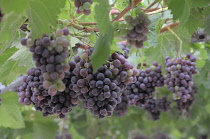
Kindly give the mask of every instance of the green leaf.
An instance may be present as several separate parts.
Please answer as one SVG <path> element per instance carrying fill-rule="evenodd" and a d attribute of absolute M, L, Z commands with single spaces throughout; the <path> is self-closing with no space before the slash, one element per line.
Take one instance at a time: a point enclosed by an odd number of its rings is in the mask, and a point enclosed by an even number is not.
<path fill-rule="evenodd" d="M 164 60 L 165 56 L 177 57 L 177 56 L 188 53 L 190 52 L 189 37 L 190 36 L 187 30 L 179 27 L 177 27 L 173 29 L 173 33 L 169 31 L 159 35 L 158 38 L 158 44 L 156 48 L 152 47 L 148 49 L 146 49 L 145 53 L 147 58 L 146 61 L 150 64 L 152 64 L 153 61 L 156 61 L 163 65 L 164 65 Z M 182 42 L 182 49 L 180 52 L 180 39 Z M 178 36 L 179 38 L 179 39 L 177 38 Z"/>
<path fill-rule="evenodd" d="M 32 58 L 32 54 L 33 53 L 29 52 L 28 48 L 24 47 L 22 47 L 12 55 L 8 60 L 20 61 L 18 63 L 20 64 L 17 66 L 26 66 L 28 69 L 33 67 L 35 66 L 34 62 Z"/>
<path fill-rule="evenodd" d="M 0 71 L 0 77 L 1 75 L 0 82 L 1 82 L 5 85 L 9 84 L 10 83 L 16 79 L 16 78 L 22 74 L 25 74 L 26 70 L 27 70 L 26 67 L 22 66 L 18 66 L 21 64 L 22 61 L 22 65 L 24 63 L 23 59 L 15 60 L 9 59 L 9 57 L 17 52 L 19 53 L 16 48 L 12 47 L 14 48 L 11 48 L 5 51 L 6 52 L 2 55 L 0 55 L 0 60 L 1 58 L 0 63 L 1 61 L 3 62 L 0 66 L 1 70 Z M 25 56 L 22 54 L 23 55 L 22 58 Z M 15 55 L 14 59 L 16 57 Z M 30 59 L 31 61 L 31 58 Z"/>
<path fill-rule="evenodd" d="M 208 6 L 209 2 L 210 4 L 209 0 L 192 0 L 192 3 L 194 7 L 203 7 Z"/>
<path fill-rule="evenodd" d="M 13 48 L 8 49 L 1 55 L 0 56 L 0 61 L 1 65 L 0 63 L 0 69 L 1 69 L 4 63 L 19 49 L 16 49 L 15 47 L 11 47 Z"/>
<path fill-rule="evenodd" d="M 0 52 L 0 54 L 7 48 L 11 46 L 12 45 L 8 45 L 10 44 L 17 39 L 18 35 L 18 32 L 20 27 L 26 19 L 26 18 L 23 17 L 19 14 L 17 14 L 13 12 L 12 12 L 8 14 L 7 14 L 4 16 L 1 28 L 0 35 L 0 42 L 2 42 L 2 43 L 6 41 L 7 41 L 4 45 Z M 9 39 L 9 43 L 8 41 Z"/>
<path fill-rule="evenodd" d="M 16 129 L 25 127 L 23 119 L 19 105 L 17 100 L 18 100 L 17 94 L 13 92 L 8 92 L 0 96 L 1 98 L 2 96 L 2 105 L 0 107 L 0 126 L 12 128 Z"/>
<path fill-rule="evenodd" d="M 27 9 L 29 0 L 14 0 L 16 1 L 12 0 L 0 0 L 0 5 L 2 6 L 0 6 L 3 11 L 3 13 L 8 13 L 14 11 L 16 13 L 21 13 L 25 11 Z"/>
<path fill-rule="evenodd" d="M 190 15 L 191 7 L 191 0 L 170 0 L 169 3 L 169 9 L 173 10 L 172 11 L 173 17 L 176 21 L 176 19 L 180 19 L 180 26 L 182 26 L 187 22 Z"/>
<path fill-rule="evenodd" d="M 186 22 L 185 26 L 190 34 L 192 34 L 196 31 L 198 27 L 201 27 L 203 22 L 202 23 L 203 18 L 201 13 L 196 9 L 193 9 L 190 14 L 188 21 Z"/>
<path fill-rule="evenodd" d="M 210 24 L 209 23 L 210 19 L 210 15 L 206 16 L 204 20 L 204 24 L 205 32 L 210 35 Z"/>
<path fill-rule="evenodd" d="M 109 4 L 107 0 L 102 0 L 98 1 L 98 0 L 95 2 L 100 3 L 96 5 L 95 8 L 95 17 L 98 24 L 99 32 L 100 30 L 101 35 L 105 35 L 105 33 L 108 33 L 110 29 L 110 23 L 109 14 L 110 8 Z"/>
<path fill-rule="evenodd" d="M 113 30 L 112 26 L 110 26 L 109 31 L 107 34 L 103 35 L 100 36 L 97 41 L 94 48 L 94 51 L 91 57 L 92 62 L 94 71 L 95 71 L 101 66 L 105 63 L 108 58 L 110 54 L 110 47 L 112 43 L 113 39 Z"/>
<path fill-rule="evenodd" d="M 28 7 L 27 14 L 28 16 L 31 29 L 33 31 L 32 34 L 35 38 L 40 36 L 44 33 L 50 33 L 50 25 L 55 26 L 57 25 L 57 19 L 60 12 L 60 9 L 64 7 L 65 5 L 66 0 L 32 0 L 29 4 L 29 9 Z"/>

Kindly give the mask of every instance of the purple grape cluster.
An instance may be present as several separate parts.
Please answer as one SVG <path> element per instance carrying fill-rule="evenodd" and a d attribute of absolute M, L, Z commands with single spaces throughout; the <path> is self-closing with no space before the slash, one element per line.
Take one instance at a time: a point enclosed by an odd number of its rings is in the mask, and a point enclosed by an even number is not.
<path fill-rule="evenodd" d="M 52 96 L 48 94 L 48 90 L 44 88 L 43 83 L 44 79 L 40 69 L 36 68 L 31 69 L 27 71 L 27 76 L 24 76 L 23 80 L 23 84 L 19 87 L 18 98 L 19 96 L 19 102 L 26 105 L 30 105 L 33 104 L 36 110 L 41 111 L 44 117 L 45 116 L 56 114 L 58 114 L 60 118 L 64 118 L 67 113 L 71 112 L 73 107 L 77 106 L 78 101 L 78 97 L 77 94 L 70 89 L 70 84 L 69 77 L 71 76 L 70 71 L 65 74 L 65 78 L 63 80 L 64 84 L 65 82 L 66 89 L 62 92 L 57 92 L 57 94 L 53 96 Z"/>
<path fill-rule="evenodd" d="M 153 96 L 153 92 L 155 92 L 155 87 L 161 87 L 163 86 L 164 78 L 162 75 L 162 73 L 161 68 L 163 67 L 156 62 L 153 62 L 153 64 L 149 69 L 148 67 L 145 71 L 141 70 L 140 71 L 138 76 L 137 77 L 137 81 L 127 86 L 126 90 L 125 90 L 128 95 L 129 100 L 129 104 L 132 105 L 136 106 L 143 109 L 148 102 Z"/>
<path fill-rule="evenodd" d="M 27 76 L 24 76 L 23 79 L 23 83 L 19 88 L 18 96 L 19 98 L 18 102 L 27 105 L 35 104 L 34 105 L 34 106 L 36 110 L 40 110 L 42 112 L 43 116 L 52 115 L 52 109 L 53 108 L 49 107 L 48 102 L 51 98 L 48 93 L 48 92 L 43 86 L 43 77 L 41 73 L 41 70 L 34 68 L 27 70 Z"/>
<path fill-rule="evenodd" d="M 56 138 L 54 139 L 72 139 L 72 135 L 69 133 L 63 133 L 63 134 L 56 136 Z"/>
<path fill-rule="evenodd" d="M 125 115 L 127 113 L 129 105 L 129 100 L 128 96 L 125 91 L 124 89 L 121 96 L 121 102 L 118 104 L 117 105 L 115 109 L 114 110 L 115 114 L 116 112 L 118 116 L 121 117 Z"/>
<path fill-rule="evenodd" d="M 89 15 L 91 13 L 91 9 L 90 8 L 93 2 L 91 1 L 93 0 L 75 0 L 74 4 L 76 8 L 76 13 L 79 14 L 84 13 L 85 15 Z"/>
<path fill-rule="evenodd" d="M 191 116 L 190 115 L 190 107 L 191 109 L 193 102 L 194 104 L 195 99 L 195 95 L 198 93 L 198 89 L 195 85 L 193 86 L 192 87 L 192 91 L 190 93 L 191 96 L 190 99 L 189 99 L 185 102 L 184 102 L 181 100 L 175 100 L 177 105 L 177 108 L 179 112 L 179 115 L 182 115 L 184 111 L 187 117 Z"/>
<path fill-rule="evenodd" d="M 122 49 L 124 52 L 124 57 L 127 59 L 129 56 L 130 49 L 128 48 L 127 47 L 125 42 L 118 42 L 118 44 L 122 45 Z"/>
<path fill-rule="evenodd" d="M 159 120 L 160 116 L 160 114 L 162 111 L 166 111 L 165 112 L 169 110 L 170 108 L 170 106 L 171 102 L 166 99 L 168 98 L 164 97 L 160 99 L 149 99 L 148 103 L 145 107 L 144 109 L 152 116 L 153 120 Z"/>
<path fill-rule="evenodd" d="M 125 22 L 123 23 L 118 23 L 117 21 L 113 22 L 113 25 L 116 30 L 115 34 L 117 35 L 115 36 L 120 36 L 121 38 L 126 39 L 128 44 L 136 46 L 136 48 L 142 48 L 143 46 L 143 41 L 144 43 L 147 39 L 147 36 L 146 36 L 148 32 L 149 32 L 148 27 L 149 26 L 151 22 L 148 18 L 146 14 L 141 11 L 141 8 L 137 7 L 139 8 L 134 9 L 136 15 L 137 16 L 133 17 L 130 15 L 126 15 L 124 18 Z"/>
<path fill-rule="evenodd" d="M 166 68 L 166 72 L 164 84 L 168 86 L 167 87 L 170 91 L 174 93 L 173 98 L 174 99 L 181 99 L 183 103 L 184 102 L 187 102 L 188 98 L 189 100 L 191 96 L 190 92 L 192 91 L 192 87 L 194 83 L 193 80 L 193 74 L 197 74 L 197 70 L 195 66 L 195 63 L 196 59 L 193 55 L 187 54 L 185 58 L 175 58 L 171 59 L 170 57 L 166 57 L 165 60 Z"/>
<path fill-rule="evenodd" d="M 30 50 L 33 54 L 33 59 L 37 68 L 41 69 L 44 79 L 43 84 L 44 88 L 49 90 L 48 91 L 49 95 L 54 96 L 59 91 L 61 92 L 65 90 L 65 85 L 62 81 L 65 75 L 65 72 L 69 71 L 69 66 L 68 62 L 69 54 L 69 48 L 68 48 L 70 44 L 68 40 L 69 34 L 69 30 L 66 28 L 62 29 L 58 29 L 54 36 L 53 34 L 49 35 L 44 34 L 41 39 L 36 39 L 34 40 L 29 34 L 29 38 L 24 38 L 21 40 L 21 44 L 30 48 Z"/>
<path fill-rule="evenodd" d="M 100 117 L 98 118 L 103 118 L 107 116 L 111 116 L 117 104 L 121 102 L 122 91 L 127 84 L 135 82 L 136 78 L 135 77 L 138 72 L 138 69 L 133 68 L 132 64 L 128 63 L 124 57 L 124 56 L 117 53 L 113 53 L 110 57 L 108 61 L 104 64 L 94 73 L 90 57 L 94 49 L 90 48 L 82 54 L 82 58 L 78 56 L 75 57 L 76 67 L 73 72 L 76 76 L 71 78 L 71 82 L 73 83 L 73 90 L 78 93 L 80 99 L 83 103 L 84 107 L 90 110 L 94 115 Z"/>

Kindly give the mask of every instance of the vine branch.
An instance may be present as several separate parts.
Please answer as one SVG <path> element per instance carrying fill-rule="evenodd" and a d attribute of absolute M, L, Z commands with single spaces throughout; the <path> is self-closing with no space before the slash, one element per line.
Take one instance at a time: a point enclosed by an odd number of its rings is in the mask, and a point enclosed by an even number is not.
<path fill-rule="evenodd" d="M 16 87 L 17 87 L 23 84 L 23 76 L 21 76 L 17 78 L 16 81 L 12 82 L 11 84 L 6 87 L 5 87 L 2 89 L 0 89 L 0 94 L 2 94 L 6 92 L 11 91 Z"/>
<path fill-rule="evenodd" d="M 122 18 L 126 13 L 132 9 L 132 7 L 137 7 L 135 6 L 143 0 L 134 0 L 133 4 L 132 1 L 129 5 L 129 6 L 126 7 L 117 17 L 112 20 L 113 21 L 111 22 L 116 21 Z"/>

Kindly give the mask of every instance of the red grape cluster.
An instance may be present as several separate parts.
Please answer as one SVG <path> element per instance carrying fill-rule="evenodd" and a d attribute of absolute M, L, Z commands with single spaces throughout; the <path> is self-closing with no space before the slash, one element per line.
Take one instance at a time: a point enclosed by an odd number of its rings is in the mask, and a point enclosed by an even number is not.
<path fill-rule="evenodd" d="M 131 83 L 133 84 L 127 86 L 126 90 L 125 90 L 128 95 L 130 102 L 129 100 L 130 105 L 134 105 L 141 108 L 144 108 L 150 98 L 151 99 L 153 96 L 153 92 L 155 91 L 155 87 L 161 87 L 163 86 L 164 78 L 162 75 L 161 66 L 157 62 L 153 62 L 153 64 L 149 69 L 148 67 L 145 71 L 141 70 L 139 76 L 137 76 L 137 80 L 135 83 Z"/>
<path fill-rule="evenodd" d="M 127 59 L 129 56 L 130 49 L 128 48 L 127 47 L 125 42 L 118 42 L 118 45 L 119 43 L 122 47 L 123 52 L 124 50 L 124 57 Z"/>
<path fill-rule="evenodd" d="M 110 57 L 108 61 L 100 67 L 98 69 L 95 73 L 93 70 L 92 64 L 90 61 L 90 57 L 94 49 L 90 48 L 83 53 L 81 59 L 79 56 L 75 57 L 76 67 L 73 72 L 76 76 L 71 78 L 73 85 L 73 90 L 78 93 L 79 99 L 83 101 L 84 107 L 88 109 L 96 116 L 100 118 L 104 118 L 106 116 L 111 116 L 117 104 L 121 102 L 121 95 L 123 90 L 127 84 L 135 82 L 135 77 L 138 72 L 138 69 L 133 68 L 132 64 L 128 63 L 125 58 L 121 55 L 117 53 L 113 53 Z"/>
<path fill-rule="evenodd" d="M 79 14 L 84 13 L 85 15 L 89 15 L 91 13 L 91 9 L 90 9 L 92 2 L 93 4 L 92 0 L 75 0 L 74 4 L 76 8 L 76 13 Z"/>
<path fill-rule="evenodd" d="M 184 111 L 187 112 L 185 113 L 188 118 L 190 115 L 190 109 L 193 103 L 194 103 L 195 97 L 195 96 L 198 92 L 198 88 L 196 86 L 192 86 L 192 92 L 190 92 L 191 97 L 185 102 L 180 101 L 182 100 L 176 100 L 177 105 L 177 109 L 178 109 L 180 115 L 182 115 Z"/>
<path fill-rule="evenodd" d="M 71 112 L 72 108 L 76 106 L 78 102 L 78 98 L 77 94 L 70 89 L 70 84 L 69 77 L 71 76 L 70 72 L 72 69 L 71 67 L 70 71 L 65 74 L 65 78 L 63 80 L 64 84 L 65 82 L 66 89 L 62 92 L 57 92 L 57 94 L 53 96 L 48 95 L 48 90 L 43 87 L 43 82 L 44 78 L 43 77 L 40 69 L 36 68 L 31 69 L 27 71 L 27 76 L 24 76 L 23 80 L 24 82 L 19 88 L 18 96 L 19 98 L 19 102 L 23 104 L 28 105 L 33 104 L 36 110 L 38 110 L 42 112 L 43 116 L 53 115 L 54 114 L 58 114 L 60 118 L 64 118 L 67 113 Z"/>
<path fill-rule="evenodd" d="M 195 63 L 196 59 L 193 55 L 187 54 L 185 58 L 177 58 L 171 59 L 170 57 L 166 57 L 165 60 L 166 68 L 166 72 L 164 84 L 167 85 L 168 89 L 172 92 L 175 93 L 173 97 L 176 101 L 176 99 L 181 99 L 183 103 L 184 102 L 187 102 L 188 98 L 189 100 L 191 96 L 190 92 L 192 92 L 192 87 L 194 83 L 193 80 L 193 74 L 197 74 L 197 70 L 195 66 Z"/>
<path fill-rule="evenodd" d="M 123 90 L 121 97 L 121 102 L 118 104 L 117 105 L 115 109 L 114 110 L 115 114 L 116 112 L 118 116 L 121 117 L 125 115 L 127 113 L 129 105 L 129 100 L 127 95 L 125 91 Z"/>
<path fill-rule="evenodd" d="M 144 109 L 152 116 L 153 120 L 159 120 L 160 116 L 160 114 L 162 111 L 166 111 L 165 112 L 169 110 L 170 108 L 170 106 L 171 102 L 166 99 L 168 98 L 164 97 L 160 99 L 151 99 L 149 100 L 147 105 L 146 105 Z"/>
<path fill-rule="evenodd" d="M 128 44 L 136 46 L 138 48 L 142 48 L 143 46 L 143 42 L 147 40 L 147 36 L 146 36 L 149 31 L 148 28 L 149 24 L 150 26 L 150 21 L 145 13 L 142 12 L 140 8 L 137 8 L 133 11 L 135 11 L 136 17 L 132 17 L 131 15 L 127 15 L 124 17 L 125 21 L 125 23 L 118 23 L 117 21 L 113 22 L 113 25 L 116 30 L 115 34 L 117 35 L 115 36 L 119 36 L 124 39 L 127 39 L 127 42 Z"/>
<path fill-rule="evenodd" d="M 30 50 L 33 54 L 33 59 L 37 68 L 41 69 L 44 79 L 43 84 L 45 89 L 49 89 L 48 90 L 49 95 L 54 96 L 59 91 L 61 92 L 65 90 L 65 86 L 62 80 L 65 76 L 65 72 L 69 71 L 69 65 L 68 61 L 69 55 L 69 48 L 68 48 L 70 44 L 68 40 L 69 34 L 69 30 L 66 28 L 62 29 L 58 29 L 54 36 L 53 34 L 49 35 L 44 34 L 41 39 L 36 39 L 34 40 L 30 35 L 28 38 L 24 38 L 21 40 L 21 44 L 30 48 Z"/>
<path fill-rule="evenodd" d="M 27 105 L 35 104 L 34 105 L 35 109 L 41 111 L 43 114 L 43 116 L 52 115 L 52 109 L 48 104 L 48 102 L 51 98 L 48 93 L 48 92 L 43 86 L 43 77 L 41 74 L 41 70 L 34 68 L 27 70 L 27 76 L 24 76 L 23 79 L 23 83 L 19 88 L 18 96 L 19 98 L 18 102 Z"/>

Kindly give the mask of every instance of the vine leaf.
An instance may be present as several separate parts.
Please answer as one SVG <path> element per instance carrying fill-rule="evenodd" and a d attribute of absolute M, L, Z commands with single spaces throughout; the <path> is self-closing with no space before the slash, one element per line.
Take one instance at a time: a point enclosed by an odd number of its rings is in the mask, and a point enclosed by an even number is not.
<path fill-rule="evenodd" d="M 14 0 L 16 1 L 12 0 L 1 0 L 0 3 L 1 6 L 0 6 L 3 11 L 3 13 L 8 13 L 14 11 L 16 13 L 21 13 L 25 11 L 28 6 L 28 4 L 29 0 Z"/>
<path fill-rule="evenodd" d="M 17 14 L 13 12 L 6 14 L 3 18 L 3 20 L 0 32 L 0 42 L 2 43 L 6 42 L 3 46 L 3 47 L 0 52 L 0 54 L 6 49 L 11 46 L 12 43 L 18 39 L 19 31 L 20 26 L 21 26 L 26 19 L 26 18 L 23 17 L 19 14 Z"/>
<path fill-rule="evenodd" d="M 91 57 L 93 65 L 94 71 L 96 71 L 101 65 L 105 63 L 109 56 L 110 52 L 110 46 L 112 45 L 113 39 L 113 28 L 110 21 L 109 16 L 109 12 L 110 8 L 109 4 L 107 0 L 106 0 L 95 1 L 98 3 L 100 3 L 95 6 L 96 21 L 97 21 L 100 34 L 100 35 L 95 44 L 94 51 Z"/>
<path fill-rule="evenodd" d="M 15 129 L 24 128 L 25 126 L 23 118 L 21 112 L 20 107 L 19 107 L 17 102 L 18 98 L 16 93 L 12 92 L 8 92 L 1 95 L 2 99 L 2 103 L 0 109 L 0 126 L 7 127 Z"/>
<path fill-rule="evenodd" d="M 111 25 L 110 21 L 109 16 L 110 7 L 109 4 L 107 0 L 102 0 L 98 1 L 98 0 L 95 2 L 100 3 L 96 5 L 95 8 L 95 17 L 98 24 L 99 32 L 100 30 L 101 35 L 105 35 L 108 32 L 110 28 L 110 23 Z"/>
<path fill-rule="evenodd" d="M 172 11 L 173 17 L 176 21 L 176 19 L 180 19 L 180 26 L 186 25 L 185 24 L 188 20 L 190 15 L 192 2 L 190 1 L 192 0 L 170 0 L 169 3 L 169 9 L 173 10 Z"/>
<path fill-rule="evenodd" d="M 2 62 L 2 64 L 0 66 L 0 75 L 1 77 L 0 82 L 1 82 L 5 85 L 7 85 L 13 81 L 19 76 L 22 74 L 25 74 L 26 70 L 27 70 L 25 66 L 19 66 L 19 63 L 21 59 L 17 60 L 8 59 L 11 57 L 11 56 L 17 52 L 17 49 L 13 47 L 14 48 L 7 49 L 3 55 L 0 55 L 0 60 L 1 58 L 0 62 Z"/>
<path fill-rule="evenodd" d="M 29 18 L 29 20 L 30 26 L 32 31 L 33 29 L 32 35 L 35 37 L 41 36 L 44 33 L 50 33 L 50 25 L 55 26 L 57 25 L 57 19 L 60 12 L 60 9 L 64 7 L 65 5 L 66 0 L 34 0 L 36 1 L 32 1 L 29 3 L 29 7 L 27 11 L 27 14 Z"/>
<path fill-rule="evenodd" d="M 110 25 L 109 32 L 104 35 L 100 35 L 96 43 L 95 44 L 94 51 L 91 57 L 92 62 L 94 71 L 95 71 L 101 66 L 105 63 L 108 58 L 110 54 L 110 46 L 112 45 L 113 39 L 113 30 L 112 26 L 111 27 Z"/>

